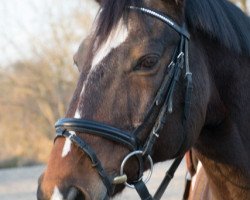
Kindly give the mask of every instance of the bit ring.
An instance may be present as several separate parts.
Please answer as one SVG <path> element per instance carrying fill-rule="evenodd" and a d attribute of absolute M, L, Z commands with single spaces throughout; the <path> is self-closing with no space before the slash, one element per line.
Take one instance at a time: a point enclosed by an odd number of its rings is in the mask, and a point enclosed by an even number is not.
<path fill-rule="evenodd" d="M 143 155 L 143 151 L 139 150 L 138 151 L 134 151 L 130 153 L 123 159 L 120 170 L 120 174 L 121 176 L 124 175 L 124 167 L 127 161 L 132 157 L 136 155 L 141 155 L 139 154 Z M 152 175 L 153 171 L 153 161 L 150 155 L 148 155 L 147 158 L 148 162 L 149 160 L 150 166 L 150 170 L 148 176 L 145 178 L 143 178 L 143 176 L 138 180 L 139 182 L 142 178 L 145 184 L 149 181 Z M 130 184 L 126 181 L 125 184 L 127 187 L 135 189 L 134 185 Z"/>

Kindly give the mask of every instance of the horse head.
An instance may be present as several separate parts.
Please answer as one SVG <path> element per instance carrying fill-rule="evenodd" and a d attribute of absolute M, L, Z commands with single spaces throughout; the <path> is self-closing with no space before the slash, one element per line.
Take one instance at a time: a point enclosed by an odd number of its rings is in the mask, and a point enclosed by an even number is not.
<path fill-rule="evenodd" d="M 194 143 L 198 137 L 204 123 L 206 114 L 206 106 L 209 100 L 210 91 L 208 87 L 209 79 L 203 52 L 199 51 L 196 38 L 192 38 L 191 44 L 185 17 L 185 0 L 152 0 L 146 1 L 109 0 L 105 1 L 99 1 L 100 7 L 97 20 L 94 24 L 92 33 L 83 41 L 74 57 L 74 61 L 79 70 L 79 80 L 65 118 L 56 123 L 57 134 L 46 170 L 39 180 L 38 199 L 106 199 L 120 192 L 124 187 L 125 182 L 130 186 L 142 178 L 142 173 L 150 167 L 151 156 L 154 163 L 182 156 Z"/>

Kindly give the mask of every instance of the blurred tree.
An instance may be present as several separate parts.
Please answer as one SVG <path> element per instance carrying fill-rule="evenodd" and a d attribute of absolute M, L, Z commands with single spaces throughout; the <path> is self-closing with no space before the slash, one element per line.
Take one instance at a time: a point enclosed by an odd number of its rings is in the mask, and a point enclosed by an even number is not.
<path fill-rule="evenodd" d="M 79 45 L 90 26 L 93 16 L 92 12 L 82 8 L 89 2 L 91 8 L 96 10 L 96 3 L 89 1 L 73 0 L 78 2 L 73 9 L 66 12 L 62 12 L 60 7 L 61 1 L 58 1 L 57 8 L 47 8 L 48 28 L 46 35 L 33 35 L 28 32 L 22 24 L 16 24 L 16 28 L 25 33 L 29 37 L 30 52 L 32 52 L 30 56 L 24 56 L 20 61 L 13 63 L 7 63 L 5 67 L 0 67 L 0 111 L 0 160 L 14 156 L 42 161 L 45 161 L 51 148 L 50 147 L 53 141 L 54 133 L 54 124 L 57 119 L 64 116 L 70 99 L 74 90 L 77 79 L 77 70 L 73 68 L 73 54 L 77 46 Z M 1 36 L 8 41 L 8 45 L 12 45 L 18 54 L 23 55 L 22 47 L 17 45 L 11 37 L 6 33 Z M 34 6 L 31 1 L 30 7 L 33 9 L 39 9 Z M 54 16 L 55 9 L 57 14 Z"/>

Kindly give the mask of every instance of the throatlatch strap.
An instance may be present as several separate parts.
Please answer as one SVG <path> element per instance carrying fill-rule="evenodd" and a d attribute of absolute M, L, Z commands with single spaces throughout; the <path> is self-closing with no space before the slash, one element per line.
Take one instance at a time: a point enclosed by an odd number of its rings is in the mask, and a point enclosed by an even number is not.
<path fill-rule="evenodd" d="M 165 191 L 169 183 L 174 176 L 174 174 L 182 160 L 184 156 L 183 156 L 176 158 L 168 171 L 167 171 L 165 176 L 162 182 L 156 192 L 154 196 L 154 200 L 158 200 L 161 199 L 161 198 Z"/>
<path fill-rule="evenodd" d="M 153 200 L 153 199 L 148 190 L 144 182 L 142 180 L 140 181 L 135 184 L 134 185 L 135 188 L 141 199 L 142 200 Z"/>

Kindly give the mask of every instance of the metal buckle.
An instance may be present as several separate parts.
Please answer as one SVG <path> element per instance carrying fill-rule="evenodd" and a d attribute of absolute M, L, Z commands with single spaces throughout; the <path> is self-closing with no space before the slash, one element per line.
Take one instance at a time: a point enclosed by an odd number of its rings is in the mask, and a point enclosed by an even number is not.
<path fill-rule="evenodd" d="M 124 175 L 118 176 L 113 179 L 112 183 L 115 185 L 120 184 L 125 184 L 123 183 L 127 182 L 127 176 L 125 173 Z"/>
<path fill-rule="evenodd" d="M 184 56 L 184 52 L 183 53 L 182 51 L 178 54 L 177 59 L 182 59 Z"/>
<path fill-rule="evenodd" d="M 153 129 L 153 135 L 158 138 L 159 138 L 159 134 L 157 133 L 155 129 Z"/>
<path fill-rule="evenodd" d="M 192 73 L 190 72 L 186 72 L 185 74 L 185 78 L 188 76 L 192 76 Z"/>
<path fill-rule="evenodd" d="M 139 154 L 143 155 L 143 151 L 139 150 L 137 151 L 135 151 L 130 153 L 126 156 L 122 162 L 120 170 L 120 176 L 126 175 L 124 173 L 124 167 L 126 163 L 131 157 L 137 155 L 141 155 Z M 141 177 L 138 181 L 141 181 L 139 180 L 144 179 L 142 181 L 146 184 L 150 179 L 152 175 L 153 171 L 153 161 L 150 155 L 148 155 L 147 158 L 150 164 L 150 168 L 149 171 L 150 169 L 148 176 L 145 178 Z M 124 182 L 126 186 L 133 189 L 135 188 L 134 185 L 128 183 L 127 180 Z"/>

